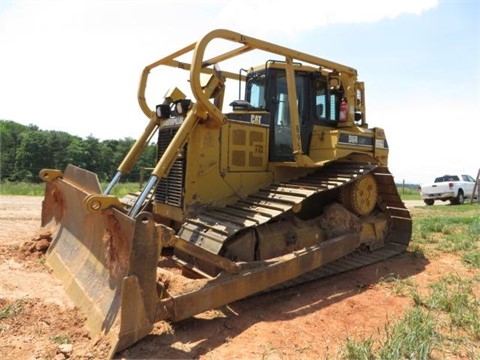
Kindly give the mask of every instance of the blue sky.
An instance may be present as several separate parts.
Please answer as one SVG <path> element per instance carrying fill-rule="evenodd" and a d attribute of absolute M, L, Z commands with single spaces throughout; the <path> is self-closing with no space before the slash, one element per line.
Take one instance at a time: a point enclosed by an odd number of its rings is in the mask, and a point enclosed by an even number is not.
<path fill-rule="evenodd" d="M 422 183 L 448 172 L 467 173 L 475 177 L 480 167 L 480 2 L 476 0 L 380 0 L 308 1 L 238 1 L 204 0 L 150 1 L 138 0 L 109 1 L 105 0 L 15 1 L 0 0 L 0 119 L 12 120 L 24 124 L 34 124 L 45 130 L 59 130 L 83 137 L 91 135 L 102 140 L 139 136 L 148 121 L 138 106 L 136 95 L 140 74 L 145 66 L 197 40 L 204 34 L 216 28 L 225 28 L 315 55 L 356 68 L 366 87 L 367 117 L 369 125 L 384 128 L 390 145 L 389 167 L 397 182 Z M 165 90 L 173 85 L 187 86 L 162 77 L 162 87 L 158 84 L 158 98 L 150 100 L 153 104 L 161 102 Z"/>

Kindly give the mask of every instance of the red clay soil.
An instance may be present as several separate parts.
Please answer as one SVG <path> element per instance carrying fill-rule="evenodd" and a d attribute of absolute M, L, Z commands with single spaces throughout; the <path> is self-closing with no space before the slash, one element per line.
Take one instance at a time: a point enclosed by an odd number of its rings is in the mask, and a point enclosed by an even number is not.
<path fill-rule="evenodd" d="M 428 260 L 407 252 L 401 256 L 356 270 L 289 289 L 241 300 L 219 309 L 209 311 L 176 324 L 157 323 L 153 333 L 114 357 L 120 359 L 340 359 L 347 339 L 382 338 L 386 325 L 403 316 L 405 309 L 412 305 L 412 299 L 393 292 L 393 279 L 410 279 L 422 290 L 449 272 L 472 275 L 454 255 L 444 255 Z M 37 251 L 43 234 L 39 234 L 41 198 L 0 196 L 0 359 L 101 359 L 107 356 L 107 347 L 104 339 L 91 337 L 86 329 L 84 315 L 76 309 L 46 265 L 42 251 Z"/>

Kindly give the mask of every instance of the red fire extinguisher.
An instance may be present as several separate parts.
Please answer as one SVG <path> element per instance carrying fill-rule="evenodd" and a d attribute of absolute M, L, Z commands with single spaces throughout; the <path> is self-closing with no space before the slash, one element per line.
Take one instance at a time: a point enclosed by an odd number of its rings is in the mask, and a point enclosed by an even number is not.
<path fill-rule="evenodd" d="M 342 122 L 346 122 L 347 120 L 348 105 L 344 98 L 342 98 L 340 105 L 339 121 Z"/>

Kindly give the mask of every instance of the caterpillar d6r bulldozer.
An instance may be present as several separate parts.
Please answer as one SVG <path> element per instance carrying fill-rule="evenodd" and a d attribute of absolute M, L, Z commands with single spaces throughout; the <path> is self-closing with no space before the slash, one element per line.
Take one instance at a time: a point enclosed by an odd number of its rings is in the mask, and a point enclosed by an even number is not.
<path fill-rule="evenodd" d="M 369 128 L 366 120 L 364 83 L 357 80 L 357 70 L 347 66 L 220 28 L 210 32 L 198 41 L 145 67 L 141 77 L 138 94 L 140 108 L 149 120 L 143 132 L 126 156 L 106 189 L 102 190 L 95 174 L 71 165 L 64 170 L 43 169 L 39 175 L 47 184 L 42 210 L 42 226 L 53 228 L 52 242 L 47 254 L 47 261 L 77 306 L 86 313 L 91 332 L 106 336 L 111 345 L 111 355 L 129 346 L 150 333 L 154 323 L 163 320 L 175 322 L 255 294 L 279 289 L 364 266 L 402 253 L 410 242 L 412 225 L 410 215 L 400 198 L 392 175 L 388 169 L 388 143 L 383 128 Z M 110 194 L 123 175 L 130 172 L 145 147 L 156 139 L 158 156 L 146 185 L 137 193 L 118 198 Z M 145 93 L 150 72 L 157 67 L 170 68 L 186 75 L 187 90 L 174 86 L 152 109 L 147 103 Z M 252 54 L 261 59 L 255 68 L 242 59 Z M 228 82 L 235 96 L 223 105 Z"/>

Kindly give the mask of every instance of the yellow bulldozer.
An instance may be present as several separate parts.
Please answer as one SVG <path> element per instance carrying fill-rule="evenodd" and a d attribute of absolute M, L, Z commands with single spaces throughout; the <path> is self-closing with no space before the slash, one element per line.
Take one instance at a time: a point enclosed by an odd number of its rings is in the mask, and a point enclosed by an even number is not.
<path fill-rule="evenodd" d="M 138 93 L 139 106 L 150 122 L 117 169 L 108 186 L 103 191 L 95 174 L 69 164 L 65 170 L 43 169 L 39 175 L 46 183 L 41 226 L 52 229 L 52 242 L 47 253 L 47 262 L 77 306 L 86 313 L 89 330 L 109 338 L 111 355 L 133 344 L 150 333 L 155 323 L 162 320 L 175 322 L 259 293 L 276 290 L 360 267 L 403 253 L 411 240 L 412 217 L 399 196 L 392 174 L 388 170 L 388 143 L 383 128 L 369 128 L 366 120 L 365 89 L 354 68 L 224 29 L 217 29 L 208 33 L 199 40 L 145 67 L 142 73 Z M 158 156 L 145 187 L 120 199 L 110 194 L 125 173 L 129 173 L 144 149 L 156 140 Z M 171 69 L 187 75 L 188 90 L 172 87 L 153 109 L 146 102 L 146 88 L 150 72 L 156 68 Z M 249 56 L 260 60 L 260 66 L 252 67 L 243 60 Z M 224 105 L 229 81 L 232 100 Z"/>

